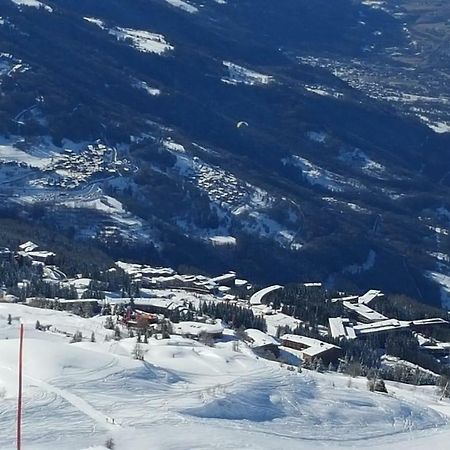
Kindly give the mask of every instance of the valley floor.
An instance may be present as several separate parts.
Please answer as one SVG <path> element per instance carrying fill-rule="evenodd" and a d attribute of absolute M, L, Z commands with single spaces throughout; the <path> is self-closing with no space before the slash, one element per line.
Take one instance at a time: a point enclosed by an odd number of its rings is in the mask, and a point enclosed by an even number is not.
<path fill-rule="evenodd" d="M 213 348 L 178 335 L 166 340 L 149 339 L 149 344 L 141 344 L 145 354 L 144 362 L 132 358 L 136 339 L 104 340 L 114 332 L 103 327 L 104 317 L 84 319 L 69 313 L 32 308 L 20 305 L 0 304 L 0 449 L 7 450 L 15 448 L 16 379 L 19 317 L 25 322 L 24 448 L 35 450 L 59 449 L 64 450 L 100 449 L 108 438 L 113 438 L 117 449 L 303 449 L 393 448 L 398 449 L 447 449 L 450 436 L 450 402 L 440 400 L 435 387 L 418 387 L 386 382 L 389 394 L 369 393 L 364 377 L 351 379 L 341 374 L 291 371 L 284 365 L 259 358 L 242 342 L 237 345 L 231 330 Z M 95 332 L 96 342 L 85 341 L 71 344 L 65 333 L 73 334 L 78 329 L 86 338 Z M 36 319 L 43 325 L 52 325 L 52 331 L 43 332 L 35 330 Z M 12 315 L 12 325 L 7 324 L 8 314 Z"/>

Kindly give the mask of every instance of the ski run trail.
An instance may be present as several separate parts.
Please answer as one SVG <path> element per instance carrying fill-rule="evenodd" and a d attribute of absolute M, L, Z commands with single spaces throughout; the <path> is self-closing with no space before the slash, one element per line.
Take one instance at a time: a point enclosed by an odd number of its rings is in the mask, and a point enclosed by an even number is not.
<path fill-rule="evenodd" d="M 87 450 L 102 449 L 106 439 L 113 438 L 117 450 L 272 449 L 425 449 L 442 450 L 450 448 L 450 401 L 441 399 L 433 386 L 419 387 L 387 382 L 388 394 L 368 392 L 365 378 L 350 378 L 341 374 L 291 370 L 289 366 L 259 358 L 242 342 L 236 347 L 232 331 L 227 329 L 224 338 L 211 347 L 178 335 L 166 340 L 150 339 L 148 344 L 140 344 L 145 354 L 143 362 L 132 358 L 136 339 L 130 338 L 114 341 L 104 340 L 114 332 L 103 327 L 104 317 L 85 319 L 69 313 L 32 308 L 20 305 L 0 304 L 0 450 L 15 449 L 18 331 L 20 318 L 25 322 L 23 450 Z M 96 342 L 71 343 L 68 336 L 78 330 L 86 337 L 95 332 Z M 35 321 L 52 326 L 50 332 L 35 331 Z M 13 316 L 13 324 L 7 325 L 8 313 Z"/>

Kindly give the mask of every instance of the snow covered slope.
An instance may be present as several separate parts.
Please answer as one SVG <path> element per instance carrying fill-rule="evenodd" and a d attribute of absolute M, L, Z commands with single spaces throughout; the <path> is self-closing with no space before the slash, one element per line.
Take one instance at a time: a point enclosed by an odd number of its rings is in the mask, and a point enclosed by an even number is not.
<path fill-rule="evenodd" d="M 450 276 L 450 263 L 432 256 L 445 253 L 445 237 L 437 239 L 433 230 L 450 228 L 438 210 L 450 209 L 449 146 L 450 98 L 448 91 L 446 46 L 425 48 L 422 41 L 447 36 L 448 11 L 440 7 L 441 28 L 415 33 L 410 23 L 423 12 L 404 13 L 405 5 L 417 0 L 390 2 L 272 0 L 107 0 L 0 0 L 0 210 L 2 217 L 14 217 L 104 249 L 113 257 L 144 260 L 150 255 L 173 266 L 183 264 L 216 274 L 234 269 L 262 285 L 316 279 L 343 290 L 350 283 L 362 289 L 375 286 L 386 291 L 399 292 L 438 305 L 442 300 L 440 283 L 427 275 L 432 272 Z M 345 269 L 363 265 L 370 249 L 378 255 L 372 266 L 355 274 Z M 419 23 L 433 24 L 421 16 Z"/>
<path fill-rule="evenodd" d="M 63 450 L 79 450 L 102 445 L 109 438 L 113 438 L 117 449 L 243 449 L 265 449 L 360 448 L 364 439 L 364 448 L 427 448 L 444 449 L 450 435 L 448 420 L 450 403 L 440 401 L 432 388 L 408 388 L 399 384 L 388 384 L 389 395 L 367 392 L 365 379 L 354 379 L 350 382 L 342 375 L 291 371 L 277 363 L 258 358 L 243 342 L 233 346 L 234 335 L 230 332 L 212 348 L 180 336 L 165 340 L 150 339 L 149 344 L 142 344 L 145 355 L 144 361 L 136 361 L 131 357 L 136 340 L 129 338 L 118 341 L 105 341 L 105 336 L 114 332 L 103 328 L 103 318 L 83 319 L 68 313 L 32 308 L 20 305 L 0 304 L 0 435 L 1 449 L 14 449 L 18 317 L 22 318 L 26 326 L 25 356 L 24 447 L 28 449 L 44 450 L 57 448 Z M 71 334 L 78 330 L 88 337 L 94 332 L 97 340 L 71 344 L 65 333 Z M 49 332 L 35 331 L 36 319 L 43 325 L 52 325 Z M 7 324 L 8 313 L 12 315 L 12 325 Z"/>

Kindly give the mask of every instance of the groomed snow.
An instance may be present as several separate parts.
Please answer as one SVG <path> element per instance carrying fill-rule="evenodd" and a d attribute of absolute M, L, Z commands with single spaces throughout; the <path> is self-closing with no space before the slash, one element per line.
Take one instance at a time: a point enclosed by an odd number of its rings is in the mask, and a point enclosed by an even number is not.
<path fill-rule="evenodd" d="M 434 388 L 387 383 L 389 395 L 368 392 L 365 378 L 350 379 L 340 374 L 288 371 L 285 366 L 257 357 L 246 344 L 233 345 L 234 334 L 228 330 L 225 337 L 212 347 L 178 336 L 165 340 L 150 339 L 148 344 L 140 344 L 145 354 L 143 362 L 131 358 L 136 340 L 128 338 L 117 341 L 105 341 L 105 335 L 114 333 L 103 328 L 103 317 L 84 319 L 65 312 L 37 309 L 15 304 L 0 304 L 0 440 L 2 450 L 15 449 L 15 419 L 17 380 L 18 319 L 23 318 L 25 325 L 24 424 L 23 428 L 24 448 L 35 450 L 74 450 L 101 449 L 107 438 L 113 438 L 117 449 L 147 450 L 151 448 L 160 450 L 211 449 L 349 449 L 424 449 L 443 450 L 447 448 L 450 431 L 448 423 L 449 401 L 441 401 Z M 64 332 L 72 333 L 81 330 L 86 339 L 82 343 L 70 344 Z M 53 331 L 43 332 L 33 329 L 36 321 L 53 326 Z M 6 323 L 8 313 L 14 318 L 11 326 Z M 96 342 L 89 342 L 91 331 L 95 332 Z"/>

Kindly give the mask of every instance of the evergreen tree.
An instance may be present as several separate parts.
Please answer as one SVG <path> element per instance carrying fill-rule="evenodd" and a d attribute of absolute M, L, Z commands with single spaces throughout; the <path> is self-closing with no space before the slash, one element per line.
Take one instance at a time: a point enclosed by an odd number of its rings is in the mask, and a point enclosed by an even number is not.
<path fill-rule="evenodd" d="M 325 368 L 323 362 L 324 361 L 320 358 L 316 358 L 313 365 L 314 366 L 314 370 L 321 373 L 324 372 Z"/>
<path fill-rule="evenodd" d="M 107 329 L 113 330 L 114 328 L 114 324 L 111 316 L 107 316 L 105 320 L 104 327 Z"/>
<path fill-rule="evenodd" d="M 82 342 L 82 338 L 83 339 L 81 331 L 76 331 L 73 336 L 70 342 L 73 343 Z"/>
<path fill-rule="evenodd" d="M 438 386 L 439 392 L 441 395 L 441 399 L 444 398 L 449 398 L 450 396 L 450 378 L 444 375 L 444 376 L 439 377 L 437 384 Z"/>
<path fill-rule="evenodd" d="M 112 438 L 109 438 L 105 443 L 105 447 L 109 450 L 114 450 L 115 448 L 115 444 Z"/>
<path fill-rule="evenodd" d="M 171 329 L 170 322 L 166 321 L 164 321 L 161 325 L 161 329 L 162 339 L 166 339 L 170 338 Z"/>

